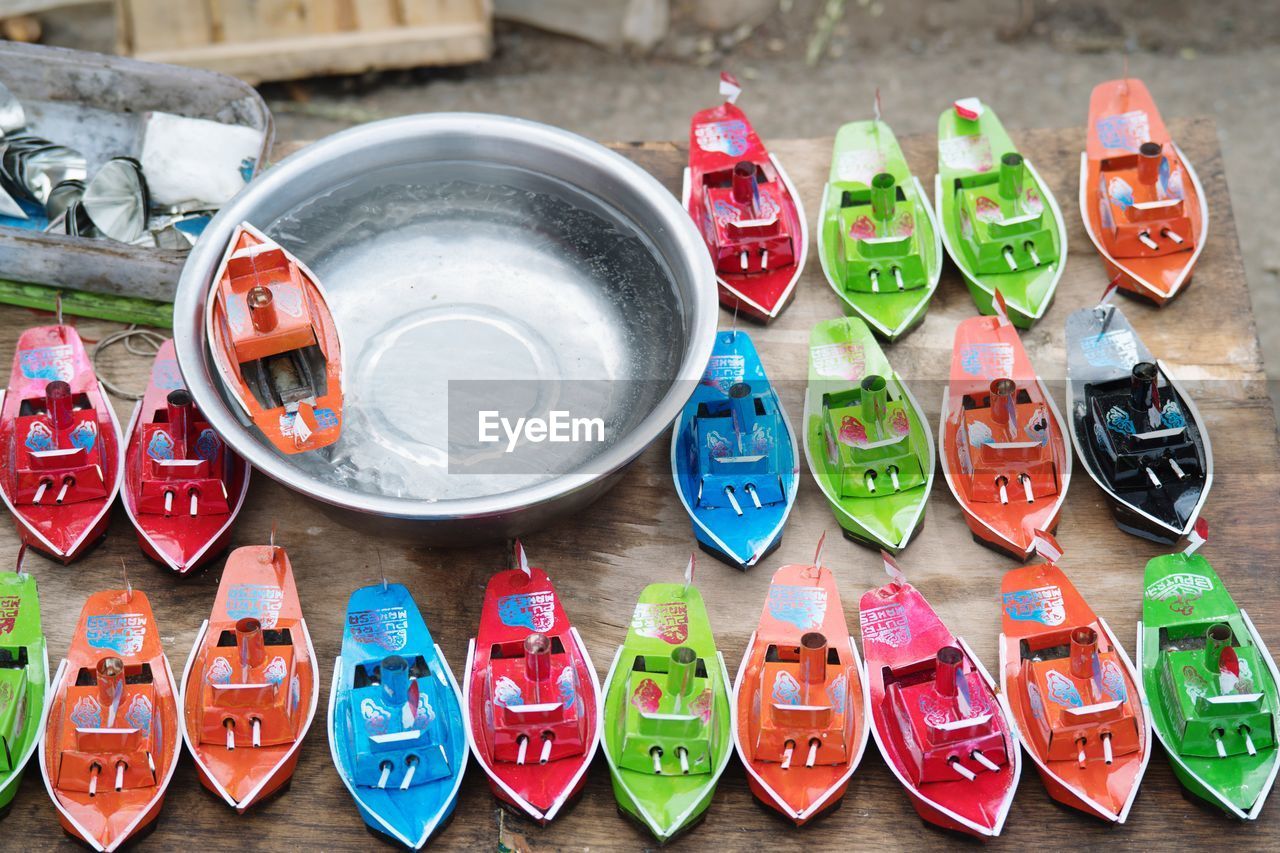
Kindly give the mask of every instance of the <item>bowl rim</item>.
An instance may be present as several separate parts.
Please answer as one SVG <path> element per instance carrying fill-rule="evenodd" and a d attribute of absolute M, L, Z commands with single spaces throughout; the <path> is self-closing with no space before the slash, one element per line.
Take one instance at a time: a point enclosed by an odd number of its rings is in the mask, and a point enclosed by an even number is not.
<path fill-rule="evenodd" d="M 495 114 L 446 112 L 404 116 L 367 123 L 335 133 L 303 147 L 261 173 L 212 218 L 186 260 L 175 292 L 173 333 L 179 369 L 203 416 L 228 445 L 259 471 L 303 495 L 340 508 L 385 517 L 426 521 L 451 521 L 518 514 L 550 504 L 611 475 L 632 461 L 667 430 L 702 377 L 714 343 L 719 313 L 715 272 L 709 252 L 691 217 L 673 194 L 650 174 L 624 156 L 578 134 L 538 122 Z M 522 146 L 536 146 L 566 159 L 579 161 L 626 183 L 655 217 L 655 223 L 688 269 L 692 282 L 687 294 L 682 291 L 689 337 L 678 371 L 655 408 L 615 443 L 588 463 L 591 471 L 562 474 L 529 486 L 489 495 L 451 499 L 409 499 L 354 491 L 315 479 L 269 449 L 253 427 L 245 425 L 230 410 L 217 387 L 203 321 L 205 301 L 228 239 L 259 197 L 273 193 L 308 172 L 372 146 L 382 146 L 462 133 L 475 134 L 501 142 L 518 139 Z"/>

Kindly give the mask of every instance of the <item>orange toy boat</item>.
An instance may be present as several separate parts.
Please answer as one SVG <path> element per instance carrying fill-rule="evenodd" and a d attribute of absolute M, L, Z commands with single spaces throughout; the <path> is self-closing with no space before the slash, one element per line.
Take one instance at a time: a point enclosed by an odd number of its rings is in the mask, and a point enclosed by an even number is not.
<path fill-rule="evenodd" d="M 272 546 L 239 547 L 227 559 L 210 619 L 202 626 L 183 675 L 181 724 L 185 743 L 194 757 L 202 783 L 240 813 L 271 796 L 288 789 L 303 740 L 315 715 L 319 693 L 318 670 L 311 639 L 302 615 L 290 563 L 283 548 Z"/>
<path fill-rule="evenodd" d="M 223 382 L 246 414 L 280 452 L 291 454 L 317 449 L 334 443 L 340 436 L 343 404 L 341 342 L 323 290 L 314 275 L 296 258 L 246 222 L 235 230 L 218 272 L 208 305 L 207 334 Z"/>
<path fill-rule="evenodd" d="M 159 813 L 180 752 L 176 694 L 172 673 L 162 648 L 157 627 L 146 594 L 128 588 L 91 594 L 83 609 L 67 655 L 55 675 L 47 725 L 38 751 L 43 779 L 66 831 L 96 851 L 112 851 L 152 826 Z"/>
<path fill-rule="evenodd" d="M 734 739 L 739 757 L 748 771 L 748 781 L 755 796 L 800 826 L 838 806 L 865 750 L 869 734 L 869 707 L 861 659 L 849 634 L 835 579 L 830 569 L 821 566 L 821 541 L 813 565 L 785 565 L 774 574 L 759 626 L 750 641 L 734 685 L 735 722 Z"/>
<path fill-rule="evenodd" d="M 1188 281 L 1204 246 L 1209 220 L 1206 198 L 1194 169 L 1170 136 L 1143 81 L 1130 78 L 1099 83 L 1090 98 L 1087 149 L 1081 156 L 1080 202 L 1085 228 L 1112 275 L 1120 277 L 1120 287 L 1161 304 L 1174 298 Z"/>

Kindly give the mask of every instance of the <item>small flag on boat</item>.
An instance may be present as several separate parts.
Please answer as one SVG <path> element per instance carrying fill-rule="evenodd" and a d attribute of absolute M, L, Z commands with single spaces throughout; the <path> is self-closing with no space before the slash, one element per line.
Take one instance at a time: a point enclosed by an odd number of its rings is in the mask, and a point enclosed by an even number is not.
<path fill-rule="evenodd" d="M 1187 536 L 1188 545 L 1182 552 L 1184 556 L 1191 556 L 1202 545 L 1207 541 L 1208 533 L 1208 522 L 1203 518 L 1199 518 Z"/>
<path fill-rule="evenodd" d="M 1240 670 L 1238 657 L 1234 647 L 1228 645 L 1223 647 L 1219 661 L 1219 680 L 1220 694 L 1229 694 L 1235 691 L 1239 681 Z"/>
<path fill-rule="evenodd" d="M 975 121 L 980 118 L 984 111 L 984 107 L 979 99 L 975 97 L 968 97 L 954 101 L 954 108 L 957 115 L 963 119 L 971 121 Z"/>
<path fill-rule="evenodd" d="M 905 586 L 907 582 L 905 575 L 896 561 L 887 551 L 881 550 L 882 557 L 885 571 L 891 579 L 892 585 L 899 587 Z"/>
<path fill-rule="evenodd" d="M 1063 556 L 1063 550 L 1052 535 L 1045 531 L 1036 529 L 1033 535 L 1033 550 L 1049 563 L 1054 565 Z"/>
<path fill-rule="evenodd" d="M 685 584 L 684 589 L 684 593 L 686 593 L 693 582 L 696 560 L 696 555 L 691 553 L 690 559 L 685 570 L 684 575 Z"/>
<path fill-rule="evenodd" d="M 994 290 L 993 305 L 994 311 L 999 321 L 999 324 L 1003 326 L 1011 325 L 1006 301 L 999 289 Z"/>
<path fill-rule="evenodd" d="M 956 674 L 956 700 L 958 709 L 963 717 L 968 717 L 972 715 L 973 711 L 973 704 L 967 674 L 962 663 Z"/>
<path fill-rule="evenodd" d="M 515 540 L 515 555 L 518 567 L 527 577 L 531 577 L 531 572 L 526 553 L 519 539 Z"/>
<path fill-rule="evenodd" d="M 1110 300 L 1118 289 L 1122 278 L 1122 274 L 1118 274 L 1110 280 L 1103 293 L 1098 303 L 1099 307 L 1110 305 Z"/>
<path fill-rule="evenodd" d="M 416 678 L 411 677 L 407 693 L 407 700 L 401 711 L 401 717 L 402 729 L 408 730 L 415 726 L 420 697 L 420 689 Z"/>
<path fill-rule="evenodd" d="M 820 570 L 823 564 L 822 562 L 824 553 L 825 541 L 825 530 L 820 537 L 815 552 L 813 563 L 813 567 Z"/>
<path fill-rule="evenodd" d="M 725 98 L 728 103 L 735 103 L 737 98 L 742 93 L 742 87 L 735 75 L 726 71 L 722 71 L 720 77 L 719 92 Z"/>

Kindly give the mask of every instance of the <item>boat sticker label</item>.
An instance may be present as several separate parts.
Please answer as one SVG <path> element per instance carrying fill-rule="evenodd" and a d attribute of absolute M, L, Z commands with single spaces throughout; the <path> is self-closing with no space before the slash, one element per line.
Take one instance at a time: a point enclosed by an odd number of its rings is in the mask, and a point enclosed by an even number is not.
<path fill-rule="evenodd" d="M 865 427 L 860 420 L 853 416 L 843 416 L 838 436 L 840 443 L 855 447 L 864 447 L 870 442 Z"/>
<path fill-rule="evenodd" d="M 1013 345 L 1007 342 L 976 342 L 965 345 L 960 352 L 960 367 L 967 374 L 974 377 L 991 379 L 1012 377 L 1015 356 Z"/>
<path fill-rule="evenodd" d="M 952 714 L 956 706 L 955 700 L 939 695 L 935 690 L 928 690 L 921 693 L 918 706 L 926 722 L 933 726 L 938 726 L 957 719 L 980 716 L 992 712 L 985 684 L 980 681 L 974 672 L 962 673 L 969 689 L 971 707 L 969 713 Z"/>
<path fill-rule="evenodd" d="M 92 450 L 96 442 L 97 434 L 97 422 L 92 420 L 81 420 L 72 429 L 69 436 L 70 440 L 73 445 L 86 451 Z"/>
<path fill-rule="evenodd" d="M 247 298 L 238 296 L 225 303 L 226 313 L 226 321 L 232 332 L 232 337 L 238 337 L 244 334 L 249 328 L 249 310 L 247 304 Z"/>
<path fill-rule="evenodd" d="M 957 455 L 961 469 L 966 475 L 972 475 L 974 470 L 968 438 L 966 429 L 963 424 L 957 427 L 956 436 Z"/>
<path fill-rule="evenodd" d="M 9 682 L 0 683 L 0 716 L 5 713 L 13 700 L 14 692 L 14 688 Z M 22 729 L 22 720 L 20 715 L 15 730 L 20 732 Z"/>
<path fill-rule="evenodd" d="M 1104 691 L 1114 699 L 1123 702 L 1127 701 L 1127 690 L 1123 674 L 1114 660 L 1108 660 L 1104 663 L 1102 682 Z"/>
<path fill-rule="evenodd" d="M 1105 175 L 1099 175 L 1097 194 L 1100 218 L 1104 228 L 1109 231 L 1114 231 L 1115 223 L 1114 216 L 1107 196 Z"/>
<path fill-rule="evenodd" d="M 1206 593 L 1213 589 L 1213 582 L 1205 576 L 1189 573 L 1175 573 L 1160 579 L 1147 586 L 1144 596 L 1155 601 L 1168 601 L 1170 610 L 1188 616 L 1193 614 L 1196 602 Z"/>
<path fill-rule="evenodd" d="M 554 626 L 554 613 L 556 598 L 552 591 L 547 590 L 532 593 L 507 595 L 498 599 L 498 615 L 502 624 L 511 627 L 524 627 L 536 632 L 546 632 Z"/>
<path fill-rule="evenodd" d="M 153 709 L 150 700 L 143 694 L 134 695 L 124 715 L 125 722 L 148 735 L 150 734 L 153 714 Z"/>
<path fill-rule="evenodd" d="M 1039 406 L 1030 418 L 1024 428 L 1024 432 L 1028 439 L 1042 445 L 1047 445 L 1049 438 L 1049 423 L 1048 412 L 1045 407 Z"/>
<path fill-rule="evenodd" d="M 886 171 L 883 154 L 877 149 L 842 150 L 837 156 L 835 163 L 835 180 L 843 182 L 859 182 L 869 186 L 875 175 Z"/>
<path fill-rule="evenodd" d="M 838 713 L 844 713 L 848 690 L 848 678 L 843 673 L 832 681 L 828 687 L 828 696 L 832 706 Z"/>
<path fill-rule="evenodd" d="M 42 421 L 33 421 L 24 442 L 29 451 L 40 452 L 50 450 L 54 447 L 52 430 Z"/>
<path fill-rule="evenodd" d="M 246 618 L 253 618 L 258 620 L 265 630 L 276 627 L 284 599 L 284 592 L 277 585 L 240 583 L 230 586 L 227 593 L 226 612 L 229 618 L 235 620 Z"/>
<path fill-rule="evenodd" d="M 573 668 L 569 666 L 565 666 L 561 671 L 557 679 L 557 685 L 563 708 L 570 708 L 576 704 L 577 700 L 577 692 Z"/>
<path fill-rule="evenodd" d="M 147 457 L 156 460 L 172 460 L 174 456 L 174 443 L 172 437 L 163 429 L 153 431 L 147 445 Z"/>
<path fill-rule="evenodd" d="M 288 674 L 288 667 L 282 656 L 275 656 L 266 667 L 264 671 L 264 675 L 268 682 L 278 685 L 283 683 Z"/>
<path fill-rule="evenodd" d="M 231 664 L 226 658 L 218 656 L 214 659 L 208 668 L 206 679 L 210 684 L 228 684 L 231 682 L 233 671 Z"/>
<path fill-rule="evenodd" d="M 774 584 L 770 587 L 767 602 L 770 615 L 776 620 L 790 624 L 801 630 L 810 630 L 820 627 L 825 617 L 827 602 L 827 591 L 824 587 Z"/>
<path fill-rule="evenodd" d="M 701 719 L 704 724 L 709 722 L 712 713 L 713 705 L 713 694 L 710 689 L 706 689 L 689 705 L 689 710 Z"/>
<path fill-rule="evenodd" d="M 73 353 L 71 345 L 55 345 L 24 350 L 19 353 L 20 370 L 25 378 L 32 379 L 41 379 L 51 381 L 70 381 L 75 374 Z"/>
<path fill-rule="evenodd" d="M 0 634 L 9 634 L 15 629 L 21 599 L 16 596 L 0 596 Z"/>
<path fill-rule="evenodd" d="M 1159 168 L 1158 187 L 1160 199 L 1184 199 L 1183 171 L 1180 165 L 1175 169 L 1170 170 L 1168 157 L 1162 157 Z"/>
<path fill-rule="evenodd" d="M 348 617 L 348 627 L 353 638 L 359 643 L 376 645 L 388 651 L 401 651 L 407 643 L 408 631 L 407 610 L 402 607 L 387 607 L 371 610 L 352 612 Z"/>
<path fill-rule="evenodd" d="M 78 728 L 102 728 L 101 704 L 94 696 L 81 695 L 69 715 L 72 723 Z"/>
<path fill-rule="evenodd" d="M 401 717 L 401 726 L 396 727 L 395 731 L 410 729 L 426 729 L 435 718 L 434 711 L 425 692 L 420 692 L 418 703 L 413 719 L 406 726 L 403 716 L 403 709 L 390 709 L 380 701 L 371 697 L 364 697 L 360 703 L 360 711 L 365 723 L 367 731 L 371 734 L 384 734 L 389 732 L 393 713 Z"/>
<path fill-rule="evenodd" d="M 1127 370 L 1139 360 L 1137 343 L 1131 329 L 1114 329 L 1099 335 L 1086 335 L 1080 339 L 1081 352 L 1090 365 L 1097 367 L 1113 367 Z"/>
<path fill-rule="evenodd" d="M 1096 128 L 1100 142 L 1107 148 L 1123 150 L 1136 153 L 1143 143 L 1150 140 L 1149 120 L 1146 112 L 1142 110 L 1133 110 L 1128 112 L 1103 116 L 1097 121 Z"/>
<path fill-rule="evenodd" d="M 1013 621 L 1033 621 L 1050 626 L 1061 625 L 1065 620 L 1065 611 L 1061 589 L 1053 585 L 1005 593 L 1003 599 L 1005 612 Z"/>
<path fill-rule="evenodd" d="M 854 239 L 859 240 L 875 239 L 877 235 L 877 230 L 874 222 L 869 216 L 863 215 L 853 222 L 849 230 L 849 236 Z"/>
<path fill-rule="evenodd" d="M 144 615 L 133 613 L 113 614 L 89 615 L 86 621 L 85 638 L 88 645 L 94 648 L 111 650 L 123 655 L 135 654 L 141 651 L 147 630 L 147 620 Z"/>
<path fill-rule="evenodd" d="M 994 442 L 994 436 L 991 427 L 983 421 L 976 420 L 969 424 L 968 431 L 968 443 L 978 447 L 986 444 L 990 444 Z"/>
<path fill-rule="evenodd" d="M 299 705 L 301 697 L 301 684 L 299 675 L 295 673 L 291 680 L 290 695 L 290 707 L 291 711 L 297 709 Z"/>
<path fill-rule="evenodd" d="M 772 431 L 758 422 L 753 425 L 752 432 L 749 438 L 749 443 L 752 453 L 766 455 L 772 452 L 775 443 Z"/>
<path fill-rule="evenodd" d="M 842 342 L 815 346 L 810 349 L 810 360 L 816 373 L 823 377 L 853 380 L 858 380 L 863 377 L 866 365 L 864 347 L 861 343 Z"/>
<path fill-rule="evenodd" d="M 1061 707 L 1081 707 L 1083 702 L 1078 689 L 1071 680 L 1056 670 L 1049 670 L 1046 679 L 1049 699 Z"/>
<path fill-rule="evenodd" d="M 1184 427 L 1186 424 L 1186 419 L 1177 401 L 1173 399 L 1169 399 L 1164 405 L 1161 411 L 1162 419 L 1162 426 L 1169 429 Z"/>
<path fill-rule="evenodd" d="M 787 670 L 780 670 L 774 680 L 772 690 L 772 700 L 774 704 L 793 705 L 801 704 L 801 692 L 799 682 Z"/>
<path fill-rule="evenodd" d="M 1042 213 L 1044 209 L 1044 205 L 1040 196 L 1034 188 L 1028 187 L 1024 194 L 1022 202 L 1022 208 L 1025 213 L 1029 214 L 1038 215 Z"/>
<path fill-rule="evenodd" d="M 955 170 L 972 171 L 980 173 L 990 171 L 995 163 L 989 139 L 982 135 L 964 135 L 939 140 L 939 154 L 944 164 L 949 168 Z"/>
<path fill-rule="evenodd" d="M 152 382 L 159 389 L 169 391 L 185 388 L 180 371 L 175 359 L 167 359 L 163 361 L 157 361 L 153 369 Z"/>
<path fill-rule="evenodd" d="M 714 203 L 714 218 L 721 227 L 747 219 L 772 221 L 780 216 L 782 206 L 774 191 L 765 185 L 758 185 L 754 198 L 754 211 L 743 207 L 738 207 L 723 199 L 717 199 Z"/>
<path fill-rule="evenodd" d="M 217 456 L 221 448 L 221 441 L 211 428 L 206 428 L 201 431 L 195 443 L 195 452 L 197 457 L 203 460 L 212 462 Z"/>
<path fill-rule="evenodd" d="M 904 408 L 899 408 L 893 412 L 890 422 L 890 429 L 895 435 L 904 436 L 908 434 L 910 430 L 910 420 Z"/>
<path fill-rule="evenodd" d="M 700 123 L 695 128 L 695 138 L 698 145 L 703 151 L 724 153 L 730 156 L 739 156 L 748 149 L 748 128 L 745 121 L 737 119 Z"/>
<path fill-rule="evenodd" d="M 1108 429 L 1120 435 L 1132 435 L 1136 430 L 1132 418 L 1129 413 L 1117 405 L 1110 408 L 1106 414 L 1106 420 Z"/>
<path fill-rule="evenodd" d="M 686 605 L 682 602 L 666 602 L 656 603 L 640 602 L 635 609 L 630 629 L 639 636 L 659 639 L 671 645 L 680 645 L 688 639 L 688 617 Z"/>
<path fill-rule="evenodd" d="M 979 221 L 986 223 L 992 223 L 1000 221 L 1004 218 L 1000 205 L 987 196 L 978 196 L 974 202 L 974 214 Z"/>
<path fill-rule="evenodd" d="M 738 354 L 720 354 L 711 356 L 702 380 L 702 384 L 717 388 L 723 393 L 727 394 L 731 386 L 743 382 L 745 377 L 745 356 Z"/>
<path fill-rule="evenodd" d="M 493 688 L 494 703 L 499 706 L 506 707 L 516 707 L 524 705 L 524 701 L 522 691 L 517 683 L 508 676 L 499 676 Z"/>
<path fill-rule="evenodd" d="M 276 285 L 271 287 L 274 305 L 277 309 L 294 318 L 300 318 L 304 316 L 303 303 L 303 295 L 300 289 L 290 284 Z"/>
<path fill-rule="evenodd" d="M 1043 701 L 1038 685 L 1031 683 L 1028 686 L 1028 695 L 1030 708 L 1034 717 L 1039 720 L 1044 721 L 1045 717 Z"/>
<path fill-rule="evenodd" d="M 656 682 L 646 677 L 640 681 L 631 697 L 631 704 L 642 712 L 649 714 L 656 713 L 659 709 L 662 695 L 662 691 Z"/>
<path fill-rule="evenodd" d="M 864 641 L 872 641 L 897 648 L 910 641 L 912 634 L 903 604 L 893 603 L 861 613 L 861 628 Z"/>
<path fill-rule="evenodd" d="M 1133 190 L 1130 184 L 1123 179 L 1117 176 L 1112 178 L 1108 184 L 1108 194 L 1113 204 L 1123 209 L 1131 207 L 1134 202 L 1133 194 Z"/>
<path fill-rule="evenodd" d="M 718 458 L 730 456 L 732 452 L 727 438 L 717 430 L 712 429 L 707 434 L 705 440 L 706 447 L 709 454 L 712 458 Z"/>

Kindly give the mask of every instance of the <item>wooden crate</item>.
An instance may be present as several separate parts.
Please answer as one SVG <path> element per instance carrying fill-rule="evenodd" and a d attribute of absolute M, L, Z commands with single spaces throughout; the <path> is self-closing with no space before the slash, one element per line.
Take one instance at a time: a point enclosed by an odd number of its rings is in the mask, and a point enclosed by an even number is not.
<path fill-rule="evenodd" d="M 432 65 L 459 64 L 487 59 L 491 50 L 491 0 L 116 0 L 118 45 L 120 53 L 151 61 L 210 68 L 252 82 Z"/>

